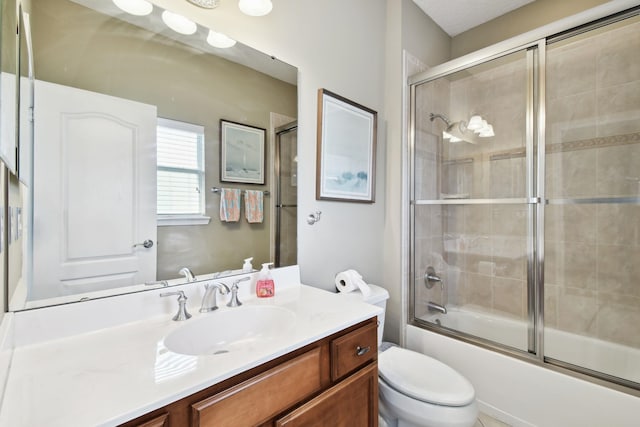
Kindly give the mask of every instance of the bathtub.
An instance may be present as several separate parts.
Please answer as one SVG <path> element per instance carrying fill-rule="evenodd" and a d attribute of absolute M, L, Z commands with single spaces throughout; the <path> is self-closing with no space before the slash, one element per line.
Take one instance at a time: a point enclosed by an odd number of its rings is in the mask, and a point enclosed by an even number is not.
<path fill-rule="evenodd" d="M 512 357 L 414 326 L 406 325 L 404 343 L 407 348 L 429 355 L 451 366 L 463 374 L 474 386 L 480 410 L 513 426 L 541 426 L 558 427 L 611 425 L 637 427 L 640 410 L 640 397 L 626 393 Z M 548 328 L 545 332 L 545 352 L 548 357 L 640 382 L 640 350 L 629 347 Z M 435 323 L 437 319 L 443 326 L 496 341 L 520 349 L 526 349 L 527 326 L 525 322 L 505 318 L 491 314 L 462 310 L 452 307 L 447 314 L 435 314 L 426 316 L 422 319 Z"/>
<path fill-rule="evenodd" d="M 545 328 L 544 352 L 547 357 L 636 382 L 640 384 L 640 349 L 614 343 L 550 328 Z M 445 327 L 494 341 L 515 348 L 527 351 L 527 323 L 487 313 L 464 310 L 453 307 L 445 314 L 424 315 L 423 320 L 440 324 Z"/>

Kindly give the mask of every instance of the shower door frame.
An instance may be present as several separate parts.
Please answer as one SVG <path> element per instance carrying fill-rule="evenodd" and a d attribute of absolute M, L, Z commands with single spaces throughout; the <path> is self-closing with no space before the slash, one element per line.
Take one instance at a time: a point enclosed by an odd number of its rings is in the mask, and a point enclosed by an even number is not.
<path fill-rule="evenodd" d="M 635 16 L 640 15 L 640 6 L 627 1 L 620 1 L 613 5 L 604 5 L 575 16 L 554 23 L 434 67 L 428 70 L 409 77 L 407 82 L 409 89 L 408 146 L 408 170 L 409 192 L 405 204 L 408 216 L 409 249 L 406 260 L 407 272 L 407 324 L 415 326 L 473 344 L 575 377 L 636 396 L 640 396 L 640 387 L 638 383 L 545 356 L 544 349 L 544 269 L 545 255 L 544 224 L 545 206 L 548 202 L 545 196 L 546 132 L 546 45 Z M 524 351 L 460 331 L 450 329 L 416 318 L 415 313 L 415 290 L 418 278 L 414 260 L 415 246 L 415 205 L 439 205 L 508 204 L 528 204 L 527 235 L 527 264 L 528 350 Z M 415 201 L 416 88 L 420 85 L 487 62 L 521 51 L 526 51 L 527 79 L 525 146 L 526 152 L 526 198 L 500 199 L 426 200 Z M 598 202 L 593 198 L 582 202 Z"/>
<path fill-rule="evenodd" d="M 282 203 L 281 163 L 281 136 L 290 132 L 297 131 L 298 127 L 298 123 L 296 119 L 295 121 L 286 124 L 275 129 L 275 154 L 274 158 L 275 194 L 275 227 L 274 250 L 274 261 L 275 267 L 280 267 L 282 262 L 281 257 L 281 247 L 282 243 L 281 239 L 282 227 L 282 208 L 295 208 L 297 213 L 297 203 L 294 205 Z"/>

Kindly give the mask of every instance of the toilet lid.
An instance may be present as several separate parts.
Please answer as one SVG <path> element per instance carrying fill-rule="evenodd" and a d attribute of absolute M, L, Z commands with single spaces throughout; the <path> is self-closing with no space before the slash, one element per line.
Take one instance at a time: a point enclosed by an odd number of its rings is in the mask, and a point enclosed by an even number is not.
<path fill-rule="evenodd" d="M 402 393 L 413 398 L 429 403 L 447 406 L 464 406 L 472 402 L 475 397 L 474 389 L 470 382 L 455 370 L 441 362 L 423 354 L 398 347 L 393 347 L 379 354 L 378 361 L 379 375 L 387 384 Z"/>

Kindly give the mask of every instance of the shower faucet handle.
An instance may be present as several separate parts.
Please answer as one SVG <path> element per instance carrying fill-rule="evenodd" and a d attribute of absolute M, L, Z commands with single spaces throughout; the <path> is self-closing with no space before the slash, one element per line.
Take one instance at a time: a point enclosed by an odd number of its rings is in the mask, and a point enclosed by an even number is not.
<path fill-rule="evenodd" d="M 431 266 L 429 266 L 426 271 L 424 278 L 425 284 L 428 289 L 431 289 L 434 285 L 436 283 L 440 283 L 442 289 L 444 289 L 444 287 L 443 280 L 436 274 L 435 269 Z"/>

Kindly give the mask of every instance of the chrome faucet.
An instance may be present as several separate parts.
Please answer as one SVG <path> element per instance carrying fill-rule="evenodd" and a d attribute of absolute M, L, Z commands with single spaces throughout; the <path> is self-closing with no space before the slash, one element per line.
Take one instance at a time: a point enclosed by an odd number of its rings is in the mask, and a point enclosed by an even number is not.
<path fill-rule="evenodd" d="M 250 280 L 250 276 L 248 276 L 241 279 L 239 279 L 233 282 L 231 289 L 231 296 L 230 300 L 227 304 L 228 307 L 237 307 L 242 305 L 242 304 L 238 299 L 237 295 L 239 288 L 238 284 L 241 282 L 245 281 Z"/>
<path fill-rule="evenodd" d="M 187 267 L 183 267 L 183 268 L 179 270 L 179 274 L 180 274 L 184 275 L 187 280 L 187 282 L 192 282 L 196 281 L 196 278 L 192 271 Z"/>
<path fill-rule="evenodd" d="M 221 282 L 213 284 L 204 284 L 205 292 L 202 301 L 201 307 L 199 311 L 202 313 L 206 312 L 210 312 L 218 309 L 216 298 L 216 291 L 220 291 L 220 294 L 225 295 L 229 293 L 230 291 L 229 287 L 225 284 Z M 208 300 L 211 303 L 207 303 Z"/>
<path fill-rule="evenodd" d="M 428 311 L 434 311 L 439 312 L 443 314 L 447 314 L 447 310 L 445 306 L 442 305 L 432 301 L 428 301 L 427 306 Z"/>
<path fill-rule="evenodd" d="M 179 296 L 177 300 L 179 305 L 178 311 L 176 315 L 171 320 L 177 321 L 181 321 L 189 319 L 192 316 L 187 312 L 186 307 L 187 298 L 184 291 L 174 291 L 170 292 L 162 293 L 158 296 L 162 297 L 166 297 L 175 295 Z"/>

